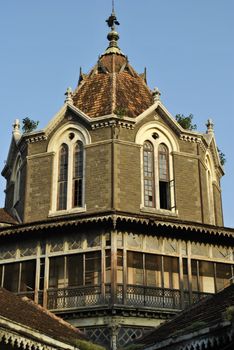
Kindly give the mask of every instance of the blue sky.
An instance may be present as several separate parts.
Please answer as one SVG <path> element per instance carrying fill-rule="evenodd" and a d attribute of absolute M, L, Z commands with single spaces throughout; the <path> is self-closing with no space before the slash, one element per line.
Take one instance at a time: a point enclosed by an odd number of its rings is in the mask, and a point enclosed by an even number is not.
<path fill-rule="evenodd" d="M 116 11 L 121 24 L 118 29 L 120 36 L 119 44 L 123 52 L 128 55 L 131 64 L 140 73 L 146 65 L 150 89 L 158 86 L 162 94 L 162 101 L 170 112 L 174 115 L 178 113 L 188 114 L 192 112 L 199 131 L 205 131 L 205 123 L 210 116 L 215 124 L 215 133 L 218 146 L 225 153 L 227 160 L 225 167 L 226 174 L 222 180 L 224 217 L 226 226 L 234 227 L 233 197 L 234 193 L 234 148 L 233 144 L 234 116 L 234 25 L 233 17 L 234 8 L 234 0 L 116 0 Z M 28 117 L 40 121 L 40 128 L 43 128 L 63 104 L 65 91 L 68 86 L 75 88 L 78 78 L 80 65 L 86 73 L 96 62 L 99 54 L 103 53 L 107 45 L 106 35 L 108 31 L 105 21 L 111 11 L 111 0 L 42 0 L 38 1 L 32 0 L 1 0 L 0 16 L 0 123 L 0 165 L 3 169 L 11 137 L 13 119 Z M 4 195 L 5 181 L 0 179 L 0 206 L 4 206 Z"/>

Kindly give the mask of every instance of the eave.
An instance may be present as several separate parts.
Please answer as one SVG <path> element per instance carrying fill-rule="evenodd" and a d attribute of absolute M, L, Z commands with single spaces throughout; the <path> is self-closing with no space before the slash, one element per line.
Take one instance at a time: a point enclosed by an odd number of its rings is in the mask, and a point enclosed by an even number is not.
<path fill-rule="evenodd" d="M 207 238 L 211 236 L 225 237 L 230 239 L 234 238 L 234 229 L 193 222 L 167 217 L 149 214 L 138 214 L 138 215 L 125 212 L 110 211 L 106 212 L 92 213 L 88 214 L 70 215 L 29 223 L 16 225 L 13 227 L 4 227 L 0 228 L 0 237 L 26 233 L 37 232 L 51 229 L 64 227 L 62 228 L 84 225 L 92 223 L 106 223 L 115 228 L 122 227 L 123 224 L 138 225 L 152 229 L 157 228 L 168 228 L 172 230 L 179 230 L 190 233 L 190 236 L 198 237 L 199 233 L 202 237 Z"/>
<path fill-rule="evenodd" d="M 11 344 L 13 348 L 16 342 L 19 347 L 26 348 L 30 350 L 32 349 L 41 350 L 54 350 L 58 349 L 71 350 L 79 350 L 79 348 L 64 342 L 57 340 L 38 331 L 21 324 L 15 322 L 0 315 L 0 340 L 7 344 Z"/>

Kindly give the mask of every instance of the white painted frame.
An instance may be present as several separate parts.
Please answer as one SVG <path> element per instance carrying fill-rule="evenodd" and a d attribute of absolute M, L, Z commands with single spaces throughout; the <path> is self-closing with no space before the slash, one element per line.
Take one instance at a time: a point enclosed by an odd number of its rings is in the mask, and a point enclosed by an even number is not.
<path fill-rule="evenodd" d="M 87 130 L 81 125 L 77 123 L 67 123 L 57 130 L 57 131 L 51 139 L 49 143 L 47 151 L 52 153 L 54 155 L 53 162 L 52 190 L 51 201 L 51 209 L 49 212 L 49 216 L 53 216 L 64 215 L 72 213 L 82 212 L 86 211 L 85 196 L 85 171 L 86 157 L 85 146 L 91 143 L 91 138 Z M 72 208 L 72 197 L 73 164 L 73 153 L 76 142 L 80 140 L 83 144 L 84 149 L 83 160 L 83 176 L 82 199 L 82 207 Z M 60 148 L 63 143 L 68 145 L 68 173 L 67 196 L 67 210 L 58 210 L 57 207 L 58 185 L 58 176 L 59 154 Z M 74 137 L 72 140 L 68 137 L 70 133 L 74 133 Z"/>
<path fill-rule="evenodd" d="M 141 210 L 149 212 L 157 212 L 161 214 L 170 215 L 176 215 L 177 213 L 175 203 L 174 173 L 173 164 L 173 152 L 179 151 L 179 145 L 175 137 L 171 131 L 163 124 L 158 121 L 153 121 L 146 124 L 140 128 L 136 136 L 135 142 L 141 146 Z M 144 202 L 144 178 L 143 155 L 143 145 L 146 140 L 151 142 L 153 146 L 154 150 L 154 158 L 155 194 L 155 208 L 145 207 Z M 169 170 L 170 192 L 171 210 L 160 209 L 159 187 L 158 152 L 158 148 L 160 144 L 164 144 L 168 147 L 169 157 Z M 153 138 L 154 133 L 158 134 L 158 138 Z"/>

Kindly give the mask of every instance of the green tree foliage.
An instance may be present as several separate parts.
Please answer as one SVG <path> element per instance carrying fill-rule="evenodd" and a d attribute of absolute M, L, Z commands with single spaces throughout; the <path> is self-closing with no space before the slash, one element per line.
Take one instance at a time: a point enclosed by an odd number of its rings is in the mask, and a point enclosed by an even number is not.
<path fill-rule="evenodd" d="M 78 338 L 75 342 L 75 346 L 76 346 L 81 350 L 105 350 L 105 348 L 96 344 L 94 344 L 90 342 L 83 340 L 79 340 Z"/>
<path fill-rule="evenodd" d="M 197 125 L 192 123 L 193 118 L 193 114 L 189 114 L 187 117 L 182 114 L 177 114 L 175 117 L 177 122 L 181 125 L 184 129 L 192 131 L 192 130 L 196 130 L 197 129 Z"/>
<path fill-rule="evenodd" d="M 217 147 L 217 149 L 219 156 L 221 165 L 224 166 L 226 162 L 226 157 L 224 153 Z"/>
<path fill-rule="evenodd" d="M 22 126 L 23 133 L 26 133 L 34 131 L 37 127 L 39 123 L 39 121 L 35 121 L 27 117 L 23 119 L 22 124 L 23 122 L 23 128 Z"/>

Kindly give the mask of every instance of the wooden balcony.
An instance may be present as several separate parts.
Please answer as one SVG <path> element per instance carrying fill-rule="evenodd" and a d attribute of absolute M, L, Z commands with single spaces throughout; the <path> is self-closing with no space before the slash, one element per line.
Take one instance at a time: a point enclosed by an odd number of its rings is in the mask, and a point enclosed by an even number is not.
<path fill-rule="evenodd" d="M 118 283 L 116 293 L 111 297 L 111 286 L 106 284 L 104 292 L 103 294 L 101 285 L 76 287 L 53 289 L 47 290 L 47 307 L 51 310 L 64 310 L 98 306 L 122 305 L 123 306 L 140 307 L 154 309 L 172 309 L 179 310 L 182 308 L 181 301 L 181 293 L 179 290 L 175 290 L 133 285 L 127 285 L 125 289 L 124 286 Z"/>

